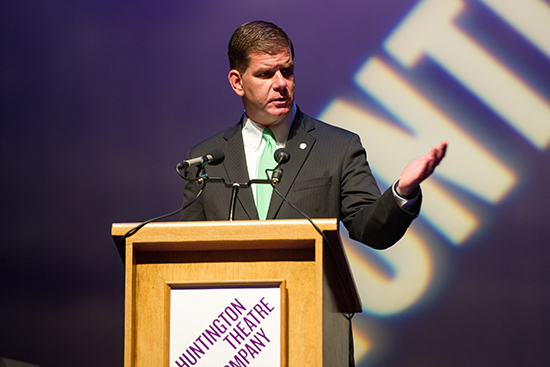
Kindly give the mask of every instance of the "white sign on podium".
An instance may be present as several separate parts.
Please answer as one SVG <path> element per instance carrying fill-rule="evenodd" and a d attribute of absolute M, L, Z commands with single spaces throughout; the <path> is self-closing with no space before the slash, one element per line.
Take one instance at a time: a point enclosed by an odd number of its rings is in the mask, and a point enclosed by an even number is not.
<path fill-rule="evenodd" d="M 281 283 L 263 283 L 257 284 L 235 285 L 195 285 L 190 286 L 183 284 L 171 285 L 170 298 L 170 367 L 205 367 L 218 366 L 281 367 L 282 294 Z"/>

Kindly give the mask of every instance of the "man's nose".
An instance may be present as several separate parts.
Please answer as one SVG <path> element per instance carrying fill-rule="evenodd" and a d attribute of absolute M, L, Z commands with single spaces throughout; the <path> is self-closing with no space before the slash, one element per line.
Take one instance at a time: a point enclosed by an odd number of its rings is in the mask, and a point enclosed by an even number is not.
<path fill-rule="evenodd" d="M 286 88 L 287 84 L 287 81 L 282 74 L 280 70 L 276 72 L 274 76 L 274 89 L 281 89 Z"/>

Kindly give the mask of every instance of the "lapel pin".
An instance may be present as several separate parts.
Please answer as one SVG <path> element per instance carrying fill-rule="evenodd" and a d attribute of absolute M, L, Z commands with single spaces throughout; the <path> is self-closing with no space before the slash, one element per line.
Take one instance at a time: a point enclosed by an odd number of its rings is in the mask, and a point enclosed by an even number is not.
<path fill-rule="evenodd" d="M 299 145 L 300 149 L 304 150 L 305 148 L 306 150 L 307 145 L 306 143 L 302 143 Z"/>

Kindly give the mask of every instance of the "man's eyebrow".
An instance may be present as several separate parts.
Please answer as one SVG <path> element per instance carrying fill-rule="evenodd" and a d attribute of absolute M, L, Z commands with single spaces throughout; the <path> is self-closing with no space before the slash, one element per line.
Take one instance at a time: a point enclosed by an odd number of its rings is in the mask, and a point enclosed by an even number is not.
<path fill-rule="evenodd" d="M 256 70 L 255 70 L 254 74 L 257 75 L 259 75 L 265 73 L 270 72 L 274 70 L 278 70 L 285 69 L 294 68 L 294 62 L 292 61 L 289 62 L 284 64 L 279 67 L 280 68 L 274 67 L 270 67 L 260 68 Z"/>
<path fill-rule="evenodd" d="M 262 68 L 256 69 L 255 73 L 263 73 L 268 72 L 274 69 L 275 68 L 266 67 L 264 68 Z"/>

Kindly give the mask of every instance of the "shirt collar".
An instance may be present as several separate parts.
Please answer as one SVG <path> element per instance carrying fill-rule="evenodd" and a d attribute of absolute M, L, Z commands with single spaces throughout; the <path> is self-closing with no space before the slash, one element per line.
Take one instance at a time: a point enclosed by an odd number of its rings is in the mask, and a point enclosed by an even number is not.
<path fill-rule="evenodd" d="M 288 137 L 289 132 L 296 113 L 296 105 L 294 104 L 290 112 L 279 120 L 269 126 L 273 132 L 277 141 L 277 146 L 284 146 Z M 263 126 L 253 121 L 244 112 L 244 118 L 243 135 L 253 149 L 256 150 L 260 147 L 262 140 Z"/>

